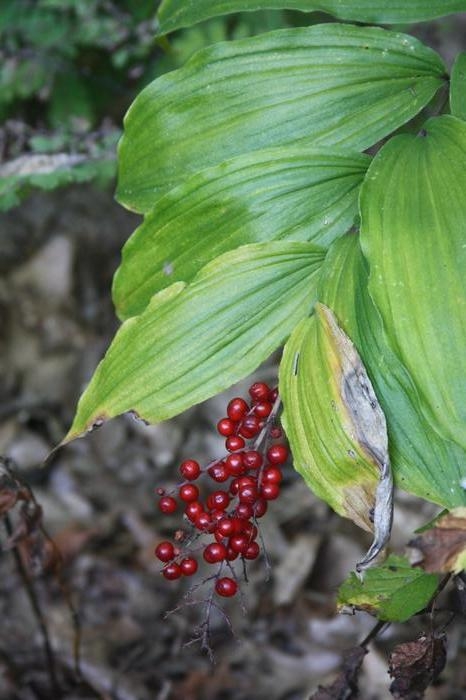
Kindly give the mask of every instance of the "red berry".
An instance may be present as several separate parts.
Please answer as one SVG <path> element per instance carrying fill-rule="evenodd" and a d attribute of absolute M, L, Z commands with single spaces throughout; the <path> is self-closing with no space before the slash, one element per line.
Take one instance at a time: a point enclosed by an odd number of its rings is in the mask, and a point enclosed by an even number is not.
<path fill-rule="evenodd" d="M 250 522 L 246 522 L 244 525 L 243 530 L 243 534 L 247 537 L 249 542 L 250 542 L 255 539 L 256 539 L 258 532 L 258 528 Z"/>
<path fill-rule="evenodd" d="M 189 519 L 194 523 L 201 513 L 203 513 L 203 508 L 200 502 L 196 501 L 192 501 L 186 506 L 185 513 Z"/>
<path fill-rule="evenodd" d="M 214 527 L 211 516 L 208 513 L 202 512 L 196 517 L 195 524 L 196 528 L 202 531 L 210 532 Z"/>
<path fill-rule="evenodd" d="M 236 430 L 237 423 L 228 418 L 223 418 L 218 422 L 217 426 L 217 430 L 222 436 L 227 437 L 234 435 Z"/>
<path fill-rule="evenodd" d="M 247 486 L 255 486 L 256 482 L 254 478 L 249 476 L 243 476 L 235 479 L 231 482 L 229 491 L 233 495 L 237 495 L 241 489 Z"/>
<path fill-rule="evenodd" d="M 242 436 L 248 439 L 252 438 L 256 436 L 260 430 L 260 421 L 256 416 L 252 415 L 247 415 L 240 425 L 239 432 Z"/>
<path fill-rule="evenodd" d="M 215 586 L 215 590 L 217 594 L 223 597 L 231 597 L 235 595 L 237 591 L 238 586 L 235 580 L 229 577 L 222 577 L 216 581 Z"/>
<path fill-rule="evenodd" d="M 281 428 L 276 426 L 271 429 L 270 434 L 271 438 L 276 439 L 282 438 L 283 432 Z"/>
<path fill-rule="evenodd" d="M 215 481 L 219 483 L 226 481 L 230 477 L 228 470 L 224 462 L 218 462 L 208 469 L 208 473 L 211 478 Z"/>
<path fill-rule="evenodd" d="M 260 402 L 255 405 L 254 410 L 254 414 L 260 418 L 267 418 L 270 414 L 272 410 L 272 404 L 267 401 L 263 401 L 265 402 Z"/>
<path fill-rule="evenodd" d="M 267 452 L 267 457 L 268 461 L 272 464 L 282 464 L 287 461 L 288 455 L 288 448 L 284 445 L 279 444 L 271 446 Z"/>
<path fill-rule="evenodd" d="M 207 507 L 212 510 L 225 510 L 228 506 L 230 502 L 230 497 L 226 491 L 219 490 L 214 492 L 210 494 L 207 500 Z"/>
<path fill-rule="evenodd" d="M 155 554 L 158 559 L 163 562 L 168 562 L 173 558 L 175 554 L 175 550 L 173 544 L 168 541 L 163 541 L 157 546 L 155 550 Z"/>
<path fill-rule="evenodd" d="M 254 450 L 250 450 L 243 453 L 243 462 L 245 466 L 249 469 L 256 469 L 260 468 L 263 462 L 262 456 L 259 452 Z"/>
<path fill-rule="evenodd" d="M 228 518 L 224 518 L 218 522 L 216 531 L 224 537 L 228 537 L 233 534 L 234 530 L 234 524 L 232 520 Z"/>
<path fill-rule="evenodd" d="M 243 553 L 243 557 L 246 559 L 251 560 L 255 559 L 259 556 L 260 550 L 258 543 L 253 541 L 254 542 L 251 542 Z"/>
<path fill-rule="evenodd" d="M 170 563 L 165 566 L 162 571 L 163 576 L 168 580 L 175 580 L 181 577 L 182 573 L 182 570 L 179 564 L 175 563 Z"/>
<path fill-rule="evenodd" d="M 190 481 L 194 480 L 198 478 L 201 472 L 200 466 L 198 462 L 194 460 L 185 460 L 180 466 L 180 473 L 186 480 Z"/>
<path fill-rule="evenodd" d="M 279 496 L 280 492 L 280 488 L 278 484 L 274 483 L 266 483 L 262 485 L 260 490 L 261 496 L 266 500 L 274 500 Z"/>
<path fill-rule="evenodd" d="M 263 471 L 262 478 L 262 483 L 269 483 L 280 484 L 282 480 L 283 476 L 281 470 L 277 467 L 271 467 Z"/>
<path fill-rule="evenodd" d="M 239 499 L 240 503 L 253 504 L 255 503 L 259 495 L 259 493 L 256 485 L 246 485 L 239 489 Z"/>
<path fill-rule="evenodd" d="M 235 453 L 228 456 L 225 461 L 226 468 L 230 476 L 238 476 L 244 473 L 245 469 L 244 466 L 242 453 Z"/>
<path fill-rule="evenodd" d="M 236 516 L 241 519 L 248 520 L 253 516 L 254 512 L 251 504 L 240 502 L 235 511 Z"/>
<path fill-rule="evenodd" d="M 226 558 L 227 554 L 227 548 L 222 544 L 217 542 L 213 542 L 206 547 L 204 551 L 203 556 L 206 562 L 211 564 L 216 563 L 222 561 Z"/>
<path fill-rule="evenodd" d="M 177 507 L 177 502 L 173 497 L 169 496 L 163 496 L 159 501 L 158 505 L 161 512 L 165 514 L 170 514 L 176 511 Z"/>
<path fill-rule="evenodd" d="M 225 517 L 225 513 L 220 509 L 216 509 L 218 510 L 213 510 L 210 514 L 212 521 L 215 525 L 217 525 L 219 521 L 223 519 Z"/>
<path fill-rule="evenodd" d="M 198 566 L 197 560 L 191 557 L 187 557 L 181 561 L 180 566 L 182 572 L 185 576 L 189 576 L 193 575 L 197 572 Z"/>
<path fill-rule="evenodd" d="M 249 542 L 247 537 L 243 534 L 237 534 L 239 535 L 234 535 L 230 537 L 229 542 L 229 547 L 234 551 L 241 553 L 247 549 Z"/>
<path fill-rule="evenodd" d="M 228 405 L 227 410 L 227 414 L 229 418 L 233 421 L 239 421 L 248 413 L 249 407 L 247 403 L 244 399 L 238 397 L 231 400 Z"/>
<path fill-rule="evenodd" d="M 227 549 L 227 557 L 226 557 L 228 561 L 232 561 L 238 558 L 239 554 L 229 547 Z"/>
<path fill-rule="evenodd" d="M 257 501 L 256 502 L 253 506 L 254 515 L 258 518 L 260 518 L 266 513 L 268 505 L 266 500 L 262 498 Z"/>
<path fill-rule="evenodd" d="M 179 489 L 179 495 L 182 500 L 186 502 L 190 502 L 197 501 L 199 495 L 199 491 L 198 487 L 193 484 L 183 484 Z"/>
<path fill-rule="evenodd" d="M 278 388 L 275 388 L 269 392 L 268 401 L 272 403 L 273 404 L 276 400 L 278 397 Z"/>
<path fill-rule="evenodd" d="M 244 439 L 240 436 L 233 435 L 226 439 L 225 444 L 226 449 L 230 452 L 234 452 L 241 449 L 245 448 L 245 443 Z"/>
<path fill-rule="evenodd" d="M 257 402 L 262 401 L 267 401 L 269 397 L 270 391 L 270 387 L 266 384 L 262 382 L 256 382 L 249 388 L 249 393 L 253 400 Z"/>

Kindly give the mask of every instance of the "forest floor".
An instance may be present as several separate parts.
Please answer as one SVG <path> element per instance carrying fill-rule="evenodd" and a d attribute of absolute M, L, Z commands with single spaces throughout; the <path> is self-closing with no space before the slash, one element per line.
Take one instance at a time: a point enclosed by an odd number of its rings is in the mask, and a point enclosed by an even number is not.
<path fill-rule="evenodd" d="M 249 568 L 249 583 L 242 585 L 246 611 L 235 598 L 224 605 L 234 633 L 219 613 L 211 615 L 213 663 L 194 640 L 205 615 L 204 604 L 184 605 L 188 584 L 163 580 L 153 548 L 179 525 L 175 516 L 168 518 L 158 512 L 154 491 L 159 485 L 175 484 L 178 463 L 189 456 L 205 463 L 223 452 L 214 428 L 231 396 L 246 394 L 248 381 L 162 425 L 146 427 L 127 415 L 59 451 L 45 467 L 41 464 L 69 427 L 77 399 L 117 327 L 110 299 L 111 277 L 118 263 L 121 246 L 138 219 L 122 211 L 107 193 L 81 186 L 51 195 L 33 195 L 22 208 L 2 216 L 3 244 L 0 266 L 1 366 L 0 453 L 9 459 L 20 481 L 31 489 L 42 515 L 35 504 L 10 506 L 11 484 L 0 474 L 0 513 L 4 514 L 0 556 L 0 700 L 79 700 L 94 698 L 121 700 L 303 700 L 338 672 L 344 651 L 361 642 L 376 623 L 368 614 L 344 615 L 335 612 L 336 590 L 368 546 L 366 537 L 315 498 L 290 466 L 286 471 L 282 498 L 270 505 L 262 530 L 272 568 L 269 576 L 262 557 Z M 441 612 L 401 625 L 392 625 L 370 645 L 359 680 L 361 700 L 389 699 L 388 653 L 397 642 L 414 639 L 423 631 L 446 624 Z M 459 622 L 448 626 L 448 664 L 438 683 L 425 695 L 428 700 L 459 700 L 466 697 L 466 635 Z M 413 498 L 399 494 L 392 545 L 400 553 L 415 528 L 426 522 L 435 511 Z M 259 370 L 257 377 L 272 382 L 276 381 L 276 357 Z M 45 657 L 41 619 L 47 630 L 53 661 Z M 79 645 L 80 679 L 75 672 L 77 641 Z M 202 602 L 202 587 L 192 595 Z"/>

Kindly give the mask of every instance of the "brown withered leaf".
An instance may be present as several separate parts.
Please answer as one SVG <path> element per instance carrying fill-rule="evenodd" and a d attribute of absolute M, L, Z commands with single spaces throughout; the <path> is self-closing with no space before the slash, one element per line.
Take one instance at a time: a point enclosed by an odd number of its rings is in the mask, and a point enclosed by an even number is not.
<path fill-rule="evenodd" d="M 358 677 L 362 664 L 364 658 L 367 652 L 366 648 L 359 646 L 350 650 L 345 654 L 342 669 L 333 683 L 325 687 L 319 686 L 318 690 L 311 696 L 309 700 L 355 700 L 358 696 Z"/>
<path fill-rule="evenodd" d="M 7 462 L 0 458 L 0 517 L 5 515 L 21 500 L 28 500 L 29 494 L 22 484 L 15 478 L 8 465 Z"/>
<path fill-rule="evenodd" d="M 458 573 L 465 568 L 466 562 L 466 508 L 462 507 L 453 510 L 437 520 L 434 527 L 425 531 L 409 543 L 410 547 L 419 551 L 421 558 L 419 562 L 423 569 L 428 572 L 435 572 L 444 573 L 453 572 Z"/>
<path fill-rule="evenodd" d="M 446 662 L 446 637 L 443 633 L 439 635 L 422 635 L 416 641 L 401 643 L 395 647 L 390 657 L 389 664 L 389 674 L 394 679 L 390 687 L 390 691 L 393 697 L 405 700 L 422 700 L 425 691 L 443 670 Z"/>

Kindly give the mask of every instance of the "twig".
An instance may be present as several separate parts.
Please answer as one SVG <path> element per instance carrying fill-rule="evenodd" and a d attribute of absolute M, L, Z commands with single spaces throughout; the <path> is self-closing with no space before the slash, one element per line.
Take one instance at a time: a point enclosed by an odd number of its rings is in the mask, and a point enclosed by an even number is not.
<path fill-rule="evenodd" d="M 382 621 L 378 621 L 369 633 L 359 645 L 361 648 L 366 648 L 370 642 L 376 638 L 383 630 L 387 629 L 391 624 L 390 622 Z"/>
<path fill-rule="evenodd" d="M 53 652 L 46 622 L 35 590 L 31 580 L 16 546 L 12 551 L 18 574 L 22 581 L 42 635 L 45 656 L 47 661 L 47 666 L 51 687 L 57 698 L 59 694 L 59 685 L 56 670 L 55 658 Z M 4 517 L 5 527 L 9 537 L 13 535 L 13 530 L 10 517 L 7 513 Z"/>

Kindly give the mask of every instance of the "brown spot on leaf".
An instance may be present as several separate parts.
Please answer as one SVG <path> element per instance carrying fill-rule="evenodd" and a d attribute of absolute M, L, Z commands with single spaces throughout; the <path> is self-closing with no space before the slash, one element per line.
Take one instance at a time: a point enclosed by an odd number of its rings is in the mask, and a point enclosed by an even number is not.
<path fill-rule="evenodd" d="M 390 657 L 389 666 L 389 674 L 394 679 L 390 687 L 391 694 L 396 698 L 402 698 L 406 700 L 422 700 L 424 692 L 439 675 L 442 671 L 446 662 L 446 639 L 445 634 L 439 635 L 423 635 L 414 641 L 402 643 L 395 647 Z"/>

